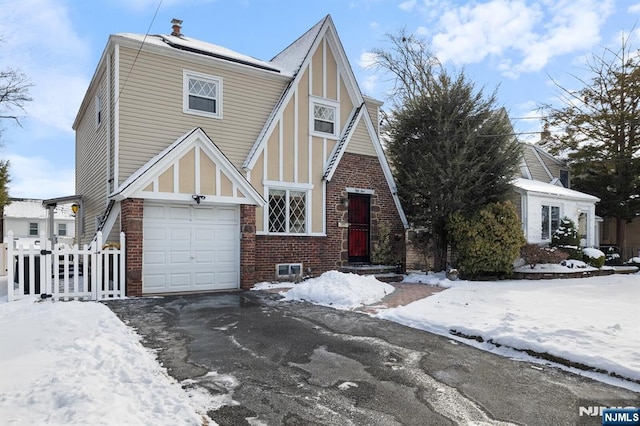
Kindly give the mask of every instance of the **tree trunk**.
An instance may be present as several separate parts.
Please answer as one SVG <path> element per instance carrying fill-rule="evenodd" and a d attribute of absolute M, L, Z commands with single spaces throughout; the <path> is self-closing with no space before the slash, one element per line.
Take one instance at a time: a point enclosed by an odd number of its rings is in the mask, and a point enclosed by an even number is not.
<path fill-rule="evenodd" d="M 616 219 L 616 244 L 619 248 L 623 259 L 628 255 L 626 252 L 627 247 L 626 246 L 626 220 L 619 216 Z"/>

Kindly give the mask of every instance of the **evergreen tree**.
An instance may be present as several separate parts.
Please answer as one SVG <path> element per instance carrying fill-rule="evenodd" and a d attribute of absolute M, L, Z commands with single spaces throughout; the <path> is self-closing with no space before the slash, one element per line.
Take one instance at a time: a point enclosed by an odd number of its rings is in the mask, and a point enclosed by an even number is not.
<path fill-rule="evenodd" d="M 386 116 L 382 131 L 387 139 L 387 150 L 394 169 L 399 196 L 411 223 L 416 227 L 426 228 L 433 237 L 435 268 L 439 270 L 445 269 L 449 242 L 446 225 L 448 217 L 455 212 L 469 214 L 490 203 L 504 200 L 512 189 L 511 182 L 520 163 L 521 149 L 513 135 L 513 131 L 505 111 L 496 106 L 496 93 L 487 96 L 470 82 L 462 71 L 451 76 L 428 51 L 423 42 L 403 32 L 395 36 L 389 36 L 392 46 L 390 50 L 375 50 L 378 65 L 394 75 L 396 83 L 392 109 Z"/>
<path fill-rule="evenodd" d="M 562 108 L 545 105 L 550 111 L 549 124 L 563 130 L 547 139 L 550 152 L 566 157 L 572 173 L 572 188 L 600 197 L 601 201 L 596 205 L 596 213 L 600 216 L 616 218 L 617 226 L 616 244 L 623 248 L 626 244 L 626 222 L 640 215 L 640 119 L 640 57 L 637 51 L 633 51 L 627 38 L 622 41 L 620 49 L 616 51 L 607 49 L 599 56 L 594 55 L 586 70 L 591 79 L 576 79 L 584 87 L 576 91 L 564 88 L 558 84 L 563 102 Z"/>

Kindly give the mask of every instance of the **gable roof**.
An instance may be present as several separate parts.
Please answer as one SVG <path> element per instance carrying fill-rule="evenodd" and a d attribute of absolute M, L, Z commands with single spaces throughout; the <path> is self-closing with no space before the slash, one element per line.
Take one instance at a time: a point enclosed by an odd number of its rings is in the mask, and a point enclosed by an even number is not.
<path fill-rule="evenodd" d="M 300 80 L 301 76 L 299 72 L 311 59 L 312 53 L 318 45 L 328 25 L 333 25 L 329 14 L 302 36 L 271 60 L 275 63 L 281 63 L 296 70 L 294 78 L 287 86 L 273 109 L 243 164 L 243 169 L 250 170 L 254 167 L 256 161 L 259 155 L 267 141 L 266 137 L 275 124 L 276 118 L 281 112 L 291 97 L 293 92 L 292 88 L 296 87 Z"/>
<path fill-rule="evenodd" d="M 328 14 L 326 17 L 321 20 L 304 34 L 282 51 L 272 58 L 270 62 L 290 71 L 295 77 L 301 68 L 302 64 L 309 53 L 316 39 L 326 20 L 330 18 Z"/>
<path fill-rule="evenodd" d="M 167 194 L 161 194 L 155 184 L 157 178 L 180 161 L 182 157 L 196 147 L 213 162 L 214 166 L 219 170 L 219 174 L 229 180 L 233 189 L 231 194 L 222 195 L 219 191 L 211 197 L 207 194 L 206 202 L 212 201 L 236 204 L 253 204 L 262 206 L 267 203 L 261 196 L 220 150 L 201 128 L 197 127 L 180 137 L 169 146 L 145 164 L 120 185 L 109 197 L 118 201 L 131 197 L 148 198 L 166 198 Z M 196 194 L 181 193 L 175 190 L 168 195 L 173 200 L 191 200 L 194 195 L 203 194 L 195 183 Z M 194 171 L 194 178 L 197 183 L 200 172 Z"/>
<path fill-rule="evenodd" d="M 556 185 L 535 180 L 520 178 L 515 178 L 513 184 L 517 190 L 523 191 L 528 193 L 532 193 L 580 201 L 585 201 L 595 203 L 601 200 L 598 197 Z"/>

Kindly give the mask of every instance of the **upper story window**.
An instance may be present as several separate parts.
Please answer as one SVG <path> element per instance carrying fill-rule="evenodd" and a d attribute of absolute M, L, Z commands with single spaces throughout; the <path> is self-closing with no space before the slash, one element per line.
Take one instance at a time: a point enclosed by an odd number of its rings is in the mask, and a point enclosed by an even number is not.
<path fill-rule="evenodd" d="M 65 223 L 62 223 L 58 224 L 58 236 L 67 236 L 67 224 Z"/>
<path fill-rule="evenodd" d="M 339 115 L 339 104 L 330 100 L 324 99 L 311 99 L 311 120 L 310 127 L 312 130 L 312 134 L 323 137 L 337 137 L 339 125 L 338 119 Z"/>
<path fill-rule="evenodd" d="M 216 118 L 222 118 L 222 80 L 221 78 L 189 71 L 184 71 L 184 86 L 183 111 L 187 113 Z"/>
<path fill-rule="evenodd" d="M 96 129 L 102 123 L 103 119 L 103 113 L 102 108 L 103 110 L 102 100 L 100 95 L 96 95 L 94 99 L 95 113 L 95 123 Z"/>
<path fill-rule="evenodd" d="M 569 171 L 567 170 L 560 170 L 560 181 L 565 188 L 569 188 Z"/>
<path fill-rule="evenodd" d="M 39 234 L 39 227 L 37 222 L 32 222 L 30 223 L 29 224 L 29 236 L 38 236 Z"/>

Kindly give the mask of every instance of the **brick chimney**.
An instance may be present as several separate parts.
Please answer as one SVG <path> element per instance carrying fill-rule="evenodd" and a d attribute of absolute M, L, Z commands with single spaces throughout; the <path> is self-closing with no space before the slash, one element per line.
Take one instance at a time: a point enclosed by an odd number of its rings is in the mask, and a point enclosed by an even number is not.
<path fill-rule="evenodd" d="M 171 35 L 179 37 L 182 36 L 181 32 L 181 28 L 183 21 L 179 19 L 178 19 L 173 18 L 171 22 L 172 26 L 172 31 Z"/>

